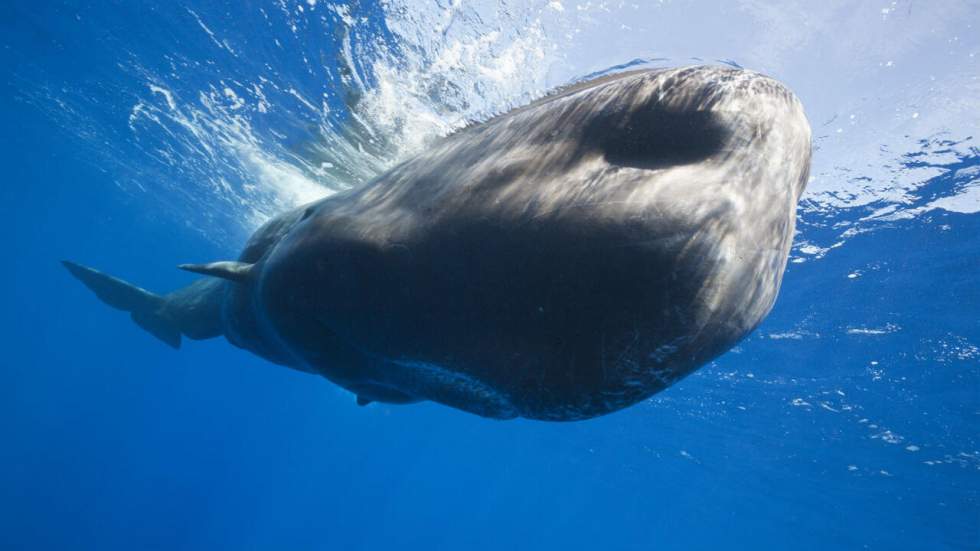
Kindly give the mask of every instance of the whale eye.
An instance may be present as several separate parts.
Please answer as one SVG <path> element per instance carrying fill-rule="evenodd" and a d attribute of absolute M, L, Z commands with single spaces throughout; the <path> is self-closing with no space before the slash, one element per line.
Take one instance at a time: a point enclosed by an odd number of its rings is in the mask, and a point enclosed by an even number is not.
<path fill-rule="evenodd" d="M 731 131 L 718 114 L 707 110 L 672 110 L 660 105 L 648 105 L 628 113 L 615 116 L 600 117 L 586 128 L 586 140 L 599 149 L 609 163 L 627 167 L 646 169 L 658 169 L 676 165 L 690 164 L 704 160 L 721 151 L 730 138 Z"/>

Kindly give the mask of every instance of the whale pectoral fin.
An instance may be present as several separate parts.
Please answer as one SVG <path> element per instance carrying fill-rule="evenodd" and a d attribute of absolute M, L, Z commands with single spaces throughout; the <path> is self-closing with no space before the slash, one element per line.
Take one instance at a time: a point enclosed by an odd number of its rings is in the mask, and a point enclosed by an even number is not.
<path fill-rule="evenodd" d="M 369 399 L 362 396 L 358 395 L 356 401 L 357 405 L 360 406 L 366 406 L 372 403 L 374 401 Z"/>
<path fill-rule="evenodd" d="M 181 341 L 181 333 L 177 323 L 164 312 L 165 298 L 145 290 L 120 279 L 103 273 L 97 270 L 69 261 L 61 261 L 71 274 L 97 295 L 98 298 L 111 307 L 131 313 L 132 319 L 142 328 L 172 347 L 179 348 Z"/>
<path fill-rule="evenodd" d="M 255 264 L 235 261 L 219 261 L 205 264 L 182 264 L 177 267 L 183 270 L 224 279 L 236 282 L 243 282 L 250 278 L 252 269 Z"/>

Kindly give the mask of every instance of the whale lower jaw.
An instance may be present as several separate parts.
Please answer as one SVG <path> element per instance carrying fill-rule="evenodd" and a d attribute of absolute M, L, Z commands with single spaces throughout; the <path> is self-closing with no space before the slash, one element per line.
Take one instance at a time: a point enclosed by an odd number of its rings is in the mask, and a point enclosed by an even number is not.
<path fill-rule="evenodd" d="M 524 395 L 519 404 L 508 394 L 474 377 L 431 362 L 411 360 L 390 360 L 393 371 L 387 384 L 361 383 L 346 386 L 357 395 L 359 404 L 378 402 L 400 404 L 424 401 L 432 401 L 487 418 L 506 420 L 520 417 L 546 421 L 576 421 L 589 419 L 628 407 L 673 384 L 679 377 L 670 369 L 651 370 L 645 375 L 623 381 L 620 390 L 608 390 L 573 401 L 560 406 L 544 405 L 547 400 L 542 396 Z"/>
<path fill-rule="evenodd" d="M 499 419 L 510 419 L 520 416 L 518 409 L 511 401 L 509 397 L 473 376 L 433 363 L 413 360 L 392 360 L 395 372 L 391 375 L 392 379 L 401 381 L 401 390 L 419 393 L 428 399 L 485 417 Z"/>

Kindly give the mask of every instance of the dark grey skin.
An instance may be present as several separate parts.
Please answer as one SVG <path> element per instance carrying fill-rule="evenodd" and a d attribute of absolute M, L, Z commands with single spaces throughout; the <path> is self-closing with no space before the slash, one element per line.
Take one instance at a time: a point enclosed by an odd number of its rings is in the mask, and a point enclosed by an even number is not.
<path fill-rule="evenodd" d="M 486 417 L 579 420 L 610 413 L 650 397 L 730 348 L 760 323 L 775 301 L 793 235 L 796 204 L 809 175 L 810 129 L 798 99 L 778 82 L 752 72 L 716 66 L 630 72 L 576 85 L 533 104 L 455 133 L 362 187 L 326 198 L 273 219 L 252 235 L 238 261 L 181 267 L 211 276 L 162 298 L 75 263 L 66 266 L 110 305 L 132 312 L 135 322 L 175 347 L 183 335 L 196 340 L 220 336 L 273 362 L 323 376 L 358 395 L 358 403 L 434 401 Z"/>

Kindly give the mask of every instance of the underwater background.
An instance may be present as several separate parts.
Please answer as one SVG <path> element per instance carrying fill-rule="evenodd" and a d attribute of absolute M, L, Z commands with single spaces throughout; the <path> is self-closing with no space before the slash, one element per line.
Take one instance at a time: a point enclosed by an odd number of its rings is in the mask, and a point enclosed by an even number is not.
<path fill-rule="evenodd" d="M 0 231 L 4 250 L 0 283 L 0 549 L 789 549 L 980 550 L 980 15 L 980 1 L 852 1 L 381 0 L 371 1 L 4 1 L 0 7 L 0 161 Z M 453 130 L 532 100 L 565 83 L 624 68 L 722 62 L 763 72 L 786 83 L 801 97 L 814 131 L 813 175 L 798 210 L 798 231 L 779 299 L 769 318 L 740 345 L 673 387 L 630 409 L 586 422 L 491 421 L 435 404 L 356 406 L 354 396 L 317 377 L 269 364 L 220 340 L 189 342 L 177 353 L 98 301 L 60 266 L 59 259 L 77 260 L 162 293 L 194 280 L 175 265 L 235 257 L 246 237 L 264 220 L 288 208 L 362 183 Z"/>

